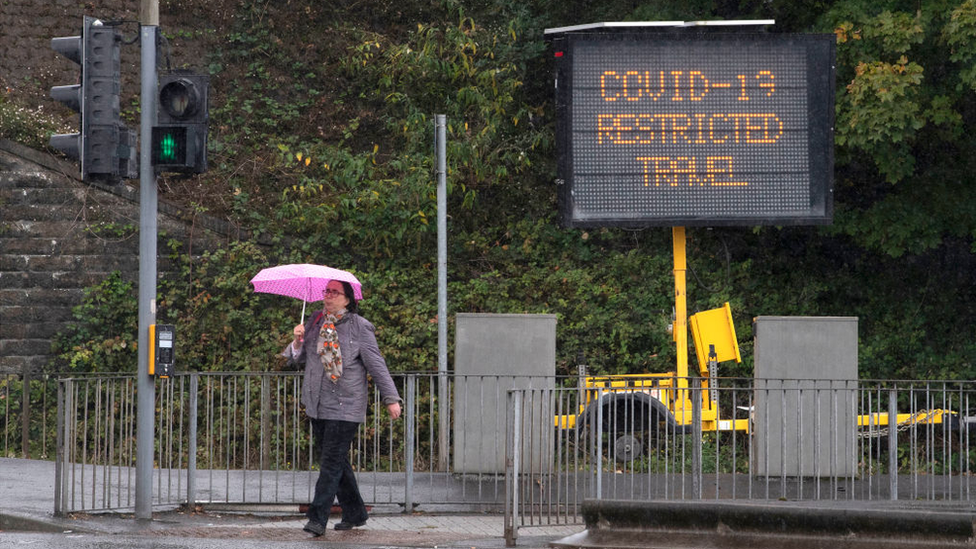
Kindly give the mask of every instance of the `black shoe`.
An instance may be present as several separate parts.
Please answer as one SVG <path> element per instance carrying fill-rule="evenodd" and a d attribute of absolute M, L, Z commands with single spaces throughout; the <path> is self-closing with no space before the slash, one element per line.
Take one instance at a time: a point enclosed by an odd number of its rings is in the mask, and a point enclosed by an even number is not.
<path fill-rule="evenodd" d="M 315 521 L 309 520 L 303 528 L 304 531 L 313 534 L 313 536 L 318 537 L 324 534 L 326 529 L 326 526 Z"/>
<path fill-rule="evenodd" d="M 355 527 L 361 527 L 365 525 L 366 521 L 365 520 L 360 522 L 348 522 L 342 521 L 335 524 L 334 529 L 337 530 L 350 530 Z"/>

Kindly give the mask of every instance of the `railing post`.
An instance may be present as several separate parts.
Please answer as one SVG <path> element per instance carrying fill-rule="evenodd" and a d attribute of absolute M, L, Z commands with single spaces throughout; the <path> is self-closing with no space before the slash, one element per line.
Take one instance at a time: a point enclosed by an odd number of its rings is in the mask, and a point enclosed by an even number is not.
<path fill-rule="evenodd" d="M 450 430 L 451 420 L 451 385 L 447 372 L 440 372 L 437 376 L 437 382 L 438 386 L 437 393 L 438 428 L 437 469 L 440 472 L 446 472 L 450 471 L 450 438 L 451 434 Z"/>
<path fill-rule="evenodd" d="M 29 435 L 30 425 L 30 406 L 31 378 L 29 369 L 25 366 L 22 378 L 22 397 L 21 401 L 22 413 L 22 426 L 21 441 L 22 457 L 25 459 L 30 459 L 30 439 Z"/>
<path fill-rule="evenodd" d="M 197 463 L 197 457 L 198 433 L 197 429 L 198 423 L 198 399 L 199 375 L 196 373 L 191 373 L 190 375 L 188 431 L 188 458 L 187 481 L 187 494 L 186 503 L 191 511 L 195 504 L 195 482 Z"/>
<path fill-rule="evenodd" d="M 600 388 L 597 395 L 596 420 L 596 428 L 590 430 L 595 433 L 595 440 L 592 446 L 593 456 L 593 470 L 596 477 L 595 479 L 596 499 L 602 499 L 602 460 L 603 438 L 603 419 L 604 389 Z"/>
<path fill-rule="evenodd" d="M 586 386 L 587 366 L 582 363 L 582 351 L 579 352 L 580 358 L 578 359 L 580 363 L 577 366 L 577 401 L 579 410 L 584 409 L 586 403 L 585 396 Z M 573 411 L 574 415 L 579 412 Z"/>
<path fill-rule="evenodd" d="M 404 401 L 405 411 L 405 476 L 404 512 L 409 513 L 413 511 L 414 460 L 415 458 L 415 446 L 414 442 L 415 434 L 415 410 L 416 374 L 408 374 L 406 378 L 405 403 Z"/>
<path fill-rule="evenodd" d="M 888 414 L 888 454 L 889 482 L 890 500 L 898 500 L 898 478 L 897 435 L 898 431 L 897 416 L 897 388 L 891 388 L 889 391 Z"/>
<path fill-rule="evenodd" d="M 55 457 L 55 483 L 54 506 L 54 515 L 58 517 L 63 517 L 62 504 L 64 493 L 64 487 L 63 483 L 64 473 L 64 448 L 65 438 L 63 430 L 65 425 L 65 406 L 64 397 L 65 393 L 63 385 L 66 381 L 57 380 L 56 444 Z"/>
<path fill-rule="evenodd" d="M 261 411 L 260 424 L 261 431 L 260 446 L 260 463 L 259 470 L 264 471 L 270 466 L 271 458 L 271 407 L 270 384 L 270 378 L 265 375 L 261 375 L 260 402 Z"/>
<path fill-rule="evenodd" d="M 516 547 L 518 533 L 517 519 L 519 511 L 518 477 L 520 470 L 520 444 L 522 405 L 520 395 L 521 391 L 509 390 L 507 394 L 507 421 L 506 444 L 505 477 L 505 502 L 504 523 L 506 547 Z"/>
<path fill-rule="evenodd" d="M 701 383 L 701 378 L 696 377 L 692 379 L 692 416 L 693 434 L 694 438 L 692 448 L 692 491 L 694 499 L 702 499 L 702 403 L 701 398 L 702 394 Z"/>

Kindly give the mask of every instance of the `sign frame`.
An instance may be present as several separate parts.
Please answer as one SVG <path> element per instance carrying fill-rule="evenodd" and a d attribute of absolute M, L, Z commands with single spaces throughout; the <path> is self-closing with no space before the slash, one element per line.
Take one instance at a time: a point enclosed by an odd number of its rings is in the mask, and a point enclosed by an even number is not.
<path fill-rule="evenodd" d="M 557 180 L 560 215 L 564 226 L 581 228 L 600 227 L 642 228 L 660 226 L 699 226 L 822 225 L 831 223 L 833 215 L 833 136 L 834 120 L 835 36 L 828 34 L 788 34 L 762 33 L 753 28 L 738 30 L 727 27 L 668 27 L 657 25 L 644 28 L 628 27 L 621 28 L 584 26 L 546 31 L 555 60 Z M 761 48 L 766 45 L 787 50 L 805 62 L 805 88 L 797 91 L 806 95 L 805 132 L 786 153 L 778 153 L 790 163 L 799 150 L 805 154 L 806 172 L 794 177 L 808 178 L 803 184 L 789 183 L 807 195 L 797 195 L 789 208 L 769 205 L 781 200 L 776 182 L 766 188 L 755 184 L 746 196 L 741 188 L 715 186 L 715 193 L 727 193 L 714 202 L 734 204 L 730 211 L 717 211 L 715 205 L 698 212 L 694 197 L 710 191 L 707 187 L 693 190 L 668 189 L 669 197 L 662 204 L 678 204 L 677 212 L 637 211 L 603 211 L 582 199 L 589 184 L 616 204 L 638 204 L 654 200 L 628 179 L 621 192 L 615 188 L 606 192 L 586 178 L 614 181 L 615 173 L 596 171 L 584 175 L 573 163 L 588 154 L 587 162 L 601 169 L 600 155 L 592 153 L 594 119 L 574 120 L 574 101 L 590 104 L 575 96 L 574 79 L 575 61 L 588 62 L 588 50 L 621 44 L 621 48 L 711 48 L 727 48 L 731 51 L 745 51 L 744 45 Z M 700 146 L 698 175 L 694 185 L 683 181 L 681 185 L 703 187 L 705 158 L 723 158 L 729 153 L 719 146 L 712 157 L 708 146 Z M 633 152 L 647 159 L 646 151 L 655 154 L 646 143 L 630 147 Z M 673 162 L 684 159 L 686 169 L 689 157 L 679 151 Z M 646 188 L 649 168 L 645 162 L 643 182 Z M 699 67 L 706 71 L 710 64 L 704 60 Z M 725 200 L 726 195 L 734 197 L 739 192 L 739 200 Z M 781 172 L 771 171 L 769 178 L 774 179 Z M 593 77 L 589 74 L 580 77 L 579 81 Z M 731 175 L 732 159 L 727 164 Z M 625 178 L 638 177 L 629 172 Z M 666 75 L 662 72 L 662 88 Z"/>

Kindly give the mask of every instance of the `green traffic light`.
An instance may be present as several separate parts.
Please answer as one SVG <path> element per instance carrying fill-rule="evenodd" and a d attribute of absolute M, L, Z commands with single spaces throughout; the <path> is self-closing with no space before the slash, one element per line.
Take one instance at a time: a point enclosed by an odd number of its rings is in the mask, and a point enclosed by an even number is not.
<path fill-rule="evenodd" d="M 186 166 L 187 154 L 192 150 L 192 145 L 188 144 L 187 130 L 186 126 L 157 126 L 152 128 L 151 157 L 153 166 L 173 168 L 182 168 Z"/>
<path fill-rule="evenodd" d="M 160 160 L 167 162 L 175 161 L 177 157 L 177 144 L 175 136 L 171 133 L 166 133 L 162 138 L 160 142 Z"/>

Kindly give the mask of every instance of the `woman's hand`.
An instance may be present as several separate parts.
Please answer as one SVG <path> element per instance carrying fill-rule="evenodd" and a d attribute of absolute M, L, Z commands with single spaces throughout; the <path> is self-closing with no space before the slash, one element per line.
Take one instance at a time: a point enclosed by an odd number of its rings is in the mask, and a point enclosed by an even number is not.
<path fill-rule="evenodd" d="M 293 344 L 293 348 L 298 349 L 303 341 L 304 337 L 305 330 L 303 324 L 298 324 L 300 325 L 295 326 L 293 330 L 294 337 Z"/>
<path fill-rule="evenodd" d="M 387 409 L 392 419 L 398 419 L 401 414 L 401 407 L 399 403 L 395 402 L 387 405 Z"/>

